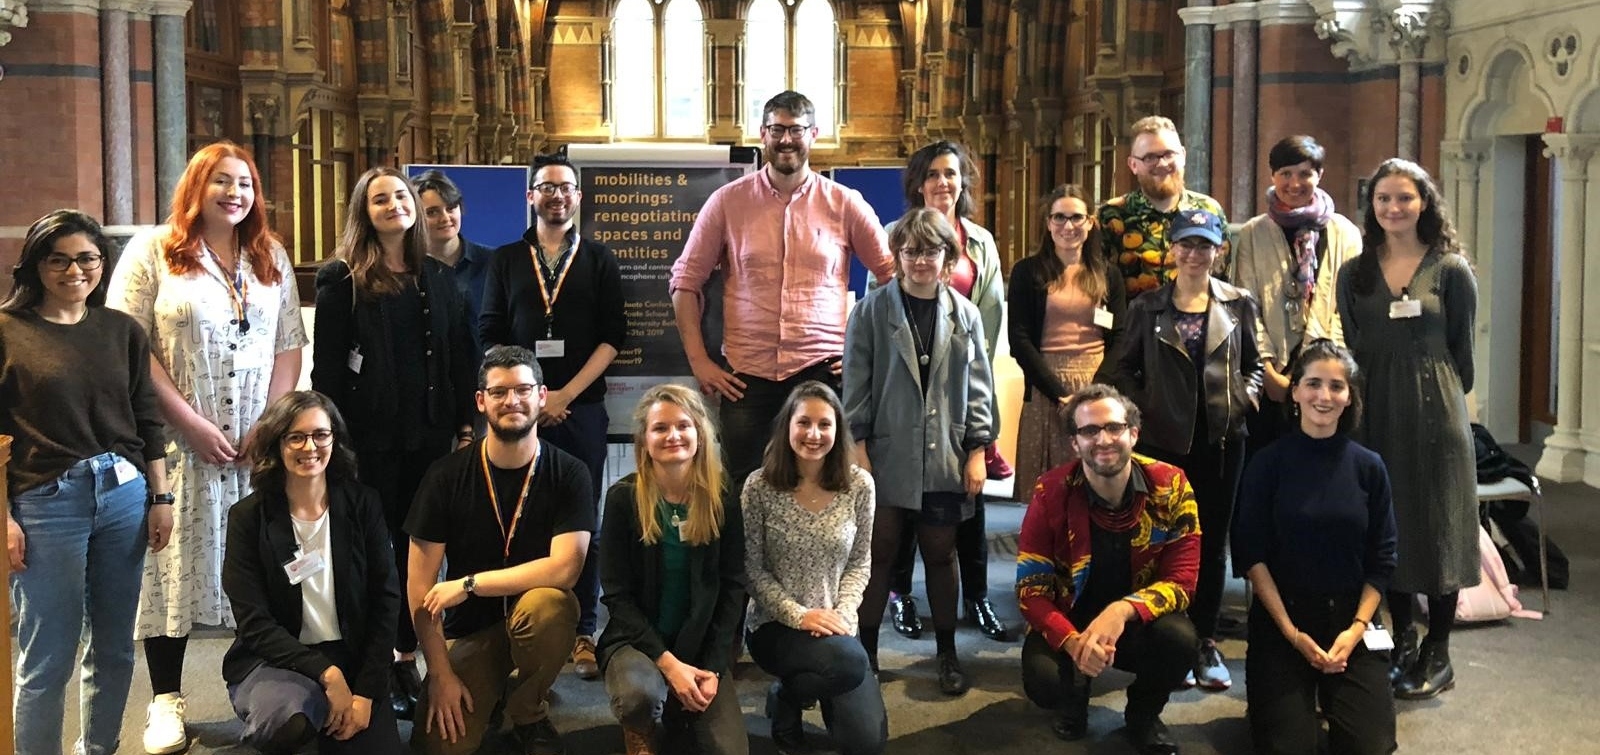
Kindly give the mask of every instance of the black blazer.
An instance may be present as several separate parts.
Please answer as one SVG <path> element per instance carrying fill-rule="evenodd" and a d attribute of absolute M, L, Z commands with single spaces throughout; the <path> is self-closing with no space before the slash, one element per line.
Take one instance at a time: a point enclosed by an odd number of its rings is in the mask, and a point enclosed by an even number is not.
<path fill-rule="evenodd" d="M 1044 325 L 1048 296 L 1048 288 L 1039 281 L 1041 263 L 1036 256 L 1029 256 L 1017 262 L 1011 271 L 1007 305 L 1009 311 L 1008 340 L 1011 353 L 1021 369 L 1025 380 L 1023 401 L 1031 401 L 1032 389 L 1036 389 L 1055 402 L 1070 394 L 1046 362 L 1040 349 L 1044 336 Z M 1100 303 L 1113 315 L 1113 327 L 1102 329 L 1105 359 L 1112 357 L 1116 345 L 1126 328 L 1127 301 L 1124 280 L 1117 265 L 1108 263 L 1106 267 L 1106 292 Z"/>
<path fill-rule="evenodd" d="M 1201 411 L 1206 412 L 1209 445 L 1229 440 L 1236 441 L 1247 435 L 1246 415 L 1257 408 L 1264 372 L 1257 341 L 1258 309 L 1253 294 L 1211 277 L 1202 385 L 1198 385 L 1197 370 L 1174 324 L 1172 302 L 1174 282 L 1140 296 L 1128 307 L 1128 331 L 1115 359 L 1106 359 L 1101 369 L 1120 390 L 1137 404 L 1144 415 L 1139 442 L 1174 455 L 1190 454 L 1195 424 Z M 1197 406 L 1197 397 L 1204 395 L 1204 406 Z"/>
<path fill-rule="evenodd" d="M 680 660 L 707 671 L 723 672 L 732 668 L 731 650 L 741 626 L 747 597 L 742 518 L 738 497 L 725 489 L 723 500 L 724 520 L 718 541 L 707 545 L 689 547 L 689 612 L 672 648 L 668 648 L 651 621 L 659 612 L 663 575 L 661 546 L 643 544 L 634 496 L 636 474 L 630 474 L 611 486 L 607 493 L 599 553 L 601 582 L 609 618 L 598 644 L 599 663 L 604 667 L 618 648 L 632 646 L 654 661 L 669 649 Z"/>
<path fill-rule="evenodd" d="M 362 452 L 392 449 L 398 437 L 397 419 L 400 409 L 395 377 L 397 367 L 388 323 L 394 298 L 363 296 L 353 304 L 353 281 L 346 261 L 335 260 L 319 268 L 316 277 L 316 313 L 313 343 L 312 388 L 333 400 L 349 426 L 356 448 Z M 479 356 L 472 353 L 474 346 L 467 322 L 466 307 L 449 268 L 432 257 L 425 257 L 418 283 L 423 299 L 427 330 L 415 336 L 426 340 L 428 357 L 425 367 L 428 384 L 427 407 L 429 424 L 452 437 L 457 428 L 473 425 L 476 414 L 474 393 Z M 359 344 L 363 360 L 359 374 L 349 368 L 350 350 Z"/>
<path fill-rule="evenodd" d="M 228 685 L 237 684 L 263 662 L 316 679 L 333 663 L 328 657 L 299 643 L 303 611 L 300 585 L 290 585 L 282 566 L 294 557 L 296 543 L 286 498 L 257 491 L 229 510 L 221 586 L 231 603 L 237 627 L 235 640 L 223 658 L 223 676 Z M 327 493 L 336 611 L 343 642 L 360 665 L 344 670 L 353 693 L 380 702 L 387 700 L 389 670 L 397 627 L 400 597 L 390 539 L 378 496 L 372 489 L 355 482 L 331 484 Z"/>

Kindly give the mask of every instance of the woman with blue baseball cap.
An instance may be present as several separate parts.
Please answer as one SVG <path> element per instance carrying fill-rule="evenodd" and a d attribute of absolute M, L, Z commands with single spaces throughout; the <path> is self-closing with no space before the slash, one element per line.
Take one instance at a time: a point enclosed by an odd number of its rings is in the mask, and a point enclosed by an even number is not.
<path fill-rule="evenodd" d="M 1212 691 L 1230 688 L 1232 680 L 1214 640 L 1225 576 L 1227 530 L 1243 461 L 1247 415 L 1256 409 L 1264 373 L 1257 346 L 1258 308 L 1253 295 L 1210 275 L 1224 238 L 1222 220 L 1206 210 L 1183 210 L 1172 220 L 1168 235 L 1177 273 L 1176 279 L 1129 304 L 1127 329 L 1116 358 L 1103 367 L 1108 379 L 1136 401 L 1144 414 L 1144 426 L 1136 451 L 1180 466 L 1191 482 L 1199 511 L 1202 547 L 1199 581 L 1188 610 L 1201 640 L 1192 682 Z"/>

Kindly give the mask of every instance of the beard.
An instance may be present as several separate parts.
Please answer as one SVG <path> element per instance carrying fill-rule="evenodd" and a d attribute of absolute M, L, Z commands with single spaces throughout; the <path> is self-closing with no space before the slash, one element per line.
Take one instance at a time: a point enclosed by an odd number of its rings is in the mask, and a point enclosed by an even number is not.
<path fill-rule="evenodd" d="M 1094 474 L 1103 477 L 1113 477 L 1121 473 L 1131 461 L 1131 455 L 1127 450 L 1118 449 L 1116 456 L 1109 462 L 1099 462 L 1095 457 L 1095 449 L 1091 448 L 1085 452 L 1080 448 L 1080 457 L 1085 468 Z"/>
<path fill-rule="evenodd" d="M 528 417 L 525 421 L 518 423 L 513 420 L 507 420 L 504 414 L 489 422 L 489 431 L 499 440 L 504 442 L 513 443 L 527 438 L 533 431 L 535 423 L 532 417 Z"/>
<path fill-rule="evenodd" d="M 793 145 L 787 150 L 778 147 L 766 148 L 764 157 L 769 165 L 779 173 L 786 175 L 792 175 L 798 172 L 801 167 L 805 165 L 808 159 L 809 150 L 802 145 Z M 791 155 L 796 159 L 792 164 L 780 160 L 783 156 Z"/>
<path fill-rule="evenodd" d="M 1165 176 L 1141 175 L 1137 177 L 1140 190 L 1148 197 L 1157 200 L 1166 200 L 1178 195 L 1184 190 L 1184 179 L 1182 171 L 1175 170 Z"/>

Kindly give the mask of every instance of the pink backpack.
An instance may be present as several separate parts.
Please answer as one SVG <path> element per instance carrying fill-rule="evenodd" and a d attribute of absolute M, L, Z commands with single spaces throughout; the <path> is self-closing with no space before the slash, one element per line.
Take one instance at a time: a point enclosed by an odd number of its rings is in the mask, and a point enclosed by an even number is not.
<path fill-rule="evenodd" d="M 1542 613 L 1524 609 L 1518 598 L 1518 587 L 1510 582 L 1503 561 L 1487 530 L 1479 527 L 1480 568 L 1480 584 L 1460 590 L 1456 611 L 1456 622 L 1461 623 L 1472 623 L 1497 621 L 1510 617 L 1542 619 Z"/>

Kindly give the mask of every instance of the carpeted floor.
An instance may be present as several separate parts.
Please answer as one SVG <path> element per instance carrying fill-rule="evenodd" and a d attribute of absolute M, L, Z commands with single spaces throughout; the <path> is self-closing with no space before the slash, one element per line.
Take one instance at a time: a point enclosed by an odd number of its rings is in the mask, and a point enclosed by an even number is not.
<path fill-rule="evenodd" d="M 1399 739 L 1402 751 L 1421 753 L 1600 753 L 1600 716 L 1595 715 L 1596 683 L 1600 671 L 1600 491 L 1578 485 L 1549 485 L 1546 489 L 1550 533 L 1570 557 L 1572 589 L 1553 593 L 1553 611 L 1544 621 L 1514 620 L 1458 630 L 1451 645 L 1459 685 L 1435 701 L 1399 704 Z M 1116 672 L 1095 683 L 1089 739 L 1070 745 L 1050 735 L 1046 713 L 1033 708 L 1020 694 L 1020 643 L 991 642 L 964 624 L 957 639 L 974 687 L 965 697 L 949 700 L 936 691 L 931 632 L 913 643 L 885 626 L 881 656 L 891 732 L 890 752 L 922 755 L 1080 753 L 1132 753 L 1119 734 L 1127 675 Z M 1176 693 L 1164 716 L 1187 755 L 1250 753 L 1244 717 L 1243 638 L 1228 638 L 1221 644 L 1236 685 L 1224 694 L 1193 690 Z M 212 629 L 192 641 L 185 677 L 193 753 L 249 753 L 235 744 L 239 729 L 218 672 L 228 634 Z M 581 681 L 568 672 L 557 684 L 553 717 L 572 755 L 605 755 L 622 752 L 620 730 L 611 717 L 602 683 Z M 993 503 L 988 520 L 994 546 L 990 567 L 991 594 L 1003 617 L 1021 626 L 1011 588 L 1014 539 L 1023 509 L 1015 503 Z M 761 712 L 768 678 L 746 660 L 734 672 L 754 754 L 774 753 Z M 141 657 L 123 730 L 123 752 L 138 753 L 149 688 Z M 1242 618 L 1244 607 L 1243 582 L 1230 581 L 1225 611 Z M 807 712 L 807 729 L 816 741 L 824 739 L 819 715 Z M 1542 608 L 1537 588 L 1522 593 L 1530 609 Z M 75 730 L 76 705 L 69 703 L 68 723 Z M 482 752 L 498 752 L 492 741 Z"/>

